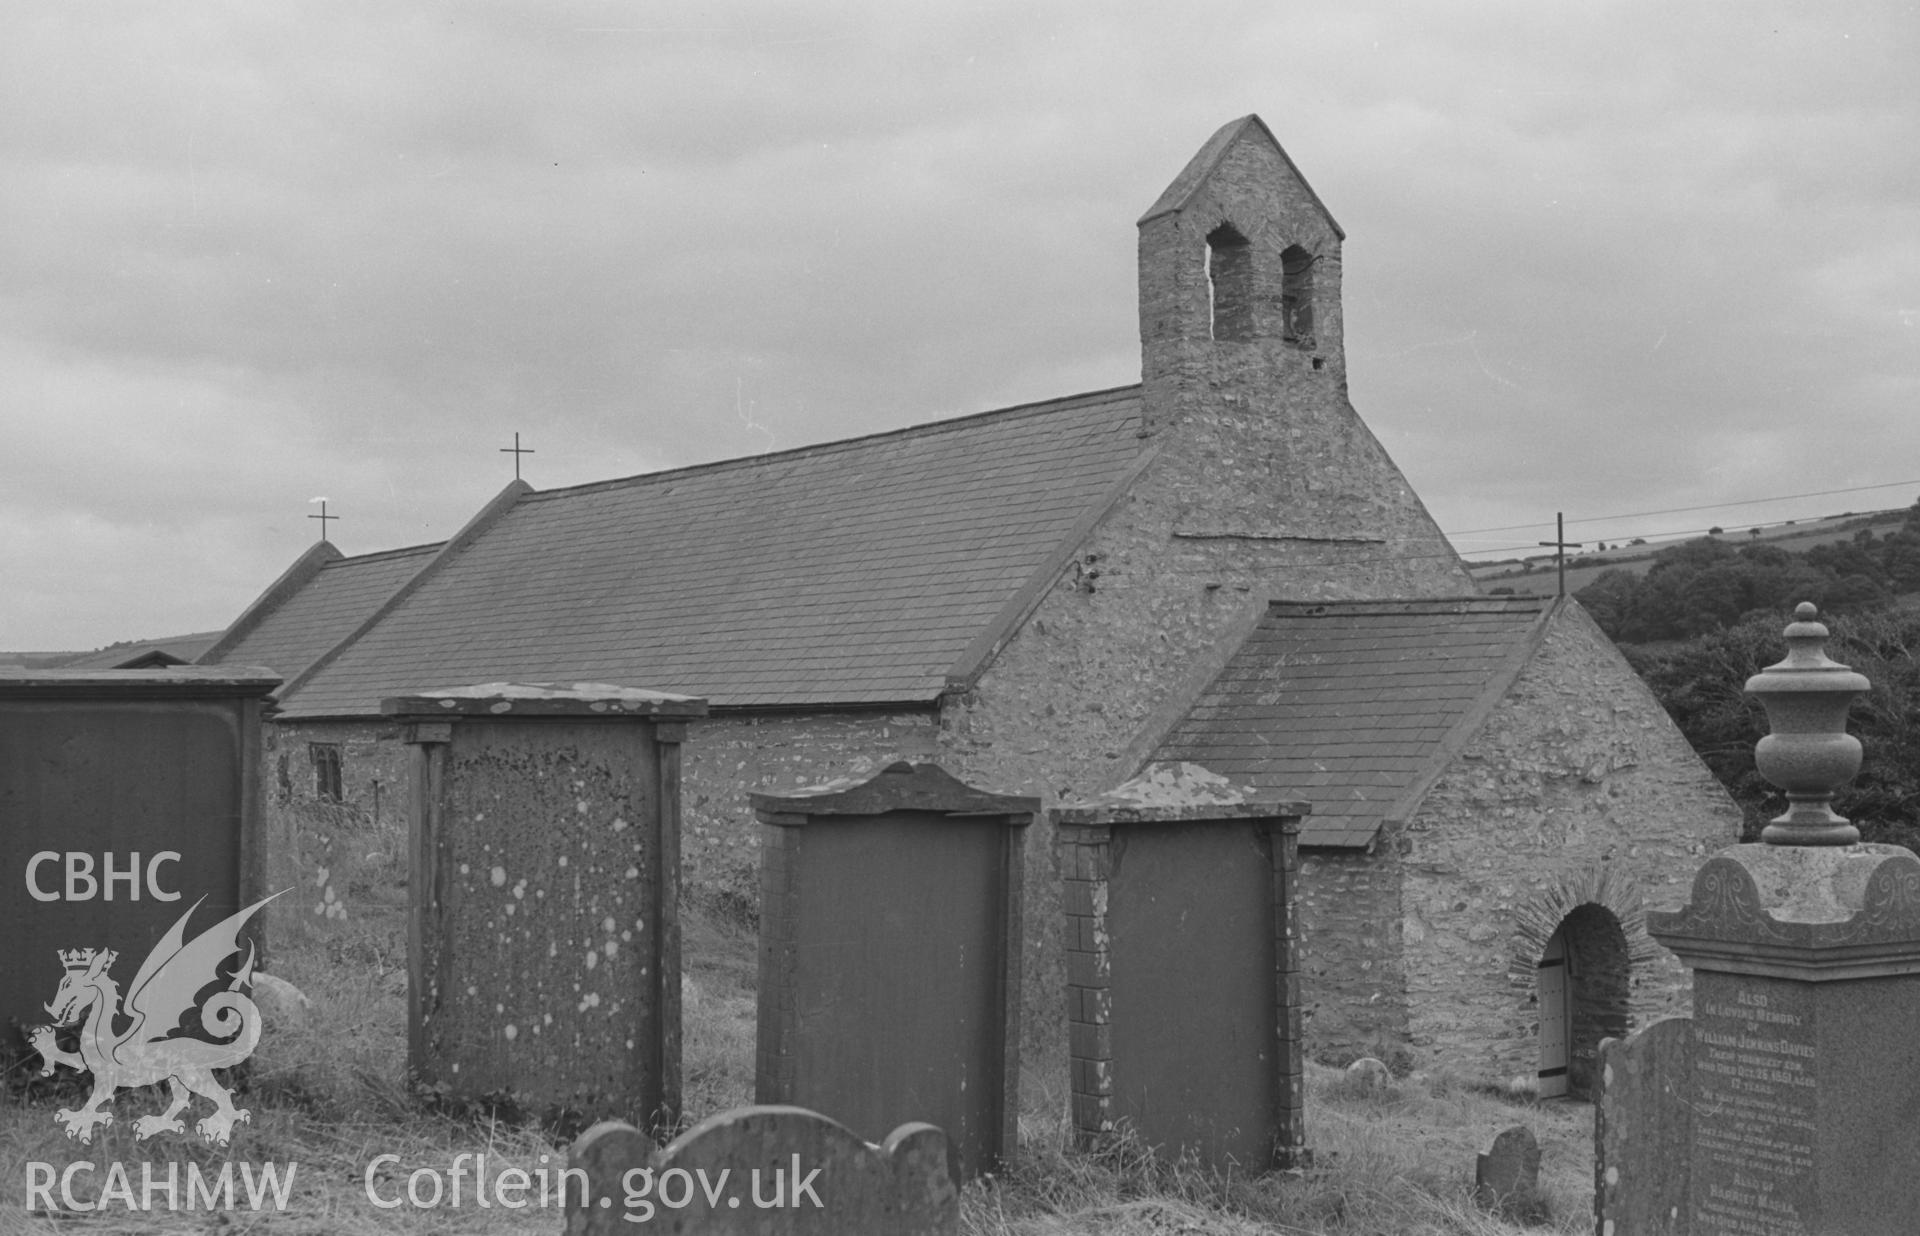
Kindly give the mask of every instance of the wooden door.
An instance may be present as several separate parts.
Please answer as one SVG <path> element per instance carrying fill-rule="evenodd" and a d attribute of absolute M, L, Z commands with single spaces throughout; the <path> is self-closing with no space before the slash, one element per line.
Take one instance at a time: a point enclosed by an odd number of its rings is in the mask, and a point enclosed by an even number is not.
<path fill-rule="evenodd" d="M 1563 1097 L 1568 1093 L 1568 1078 L 1570 1005 L 1566 946 L 1563 928 L 1557 930 L 1548 942 L 1538 967 L 1536 988 L 1539 1007 L 1539 1048 L 1538 1091 L 1540 1098 Z"/>

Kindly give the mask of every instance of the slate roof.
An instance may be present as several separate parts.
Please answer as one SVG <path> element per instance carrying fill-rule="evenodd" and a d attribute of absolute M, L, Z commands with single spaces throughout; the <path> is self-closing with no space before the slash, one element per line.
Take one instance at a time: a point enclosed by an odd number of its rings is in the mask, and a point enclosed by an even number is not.
<path fill-rule="evenodd" d="M 785 452 L 559 490 L 524 493 L 470 538 L 463 534 L 367 632 L 282 695 L 283 717 L 376 716 L 382 696 L 494 680 L 592 680 L 706 697 L 716 708 L 931 703 L 955 679 L 976 670 L 1148 458 L 1150 445 L 1139 436 L 1139 390 L 1127 387 Z"/>
<path fill-rule="evenodd" d="M 92 669 L 141 668 L 190 663 L 218 639 L 222 632 L 215 631 L 164 637 L 160 639 L 119 644 L 61 661 L 58 667 L 71 670 Z"/>
<path fill-rule="evenodd" d="M 325 564 L 307 583 L 261 617 L 257 625 L 241 634 L 237 642 L 204 659 L 208 664 L 268 666 L 290 680 L 351 633 L 430 560 L 441 546 L 432 544 L 336 559 Z"/>
<path fill-rule="evenodd" d="M 1267 613 L 1149 758 L 1158 761 L 1189 761 L 1243 784 L 1311 802 L 1299 841 L 1303 846 L 1366 847 L 1384 821 L 1405 819 L 1508 689 L 1537 647 L 1555 602 L 1542 596 L 1456 599 L 1270 603 Z"/>

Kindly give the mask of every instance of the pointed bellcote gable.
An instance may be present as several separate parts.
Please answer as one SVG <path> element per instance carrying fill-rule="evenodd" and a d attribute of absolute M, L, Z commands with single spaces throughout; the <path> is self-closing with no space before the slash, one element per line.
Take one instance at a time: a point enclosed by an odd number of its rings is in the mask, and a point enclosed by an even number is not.
<path fill-rule="evenodd" d="M 1223 360 L 1231 370 L 1254 365 L 1273 374 L 1298 369 L 1338 388 L 1345 380 L 1340 297 L 1341 228 L 1260 118 L 1251 114 L 1225 125 L 1206 143 L 1139 221 L 1139 280 L 1143 373 L 1149 395 L 1179 374 Z M 1148 429 L 1155 430 L 1150 406 Z"/>

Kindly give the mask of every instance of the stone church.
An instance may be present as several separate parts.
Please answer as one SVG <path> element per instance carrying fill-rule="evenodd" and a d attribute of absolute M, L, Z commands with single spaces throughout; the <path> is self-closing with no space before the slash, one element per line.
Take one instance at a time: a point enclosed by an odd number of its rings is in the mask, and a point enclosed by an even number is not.
<path fill-rule="evenodd" d="M 1608 991 L 1632 989 L 1634 1015 L 1672 1005 L 1683 981 L 1636 924 L 1643 891 L 1666 885 L 1677 855 L 1733 840 L 1736 816 L 1651 697 L 1576 607 L 1476 601 L 1462 562 L 1349 401 L 1341 295 L 1343 231 L 1258 116 L 1216 132 L 1139 221 L 1140 383 L 808 447 L 557 490 L 510 484 L 449 541 L 351 557 L 317 544 L 235 621 L 201 663 L 268 665 L 286 677 L 267 739 L 266 798 L 278 871 L 305 899 L 274 930 L 323 933 L 393 897 L 400 844 L 368 844 L 404 828 L 405 754 L 380 700 L 406 692 L 498 681 L 601 682 L 679 692 L 710 701 L 683 744 L 684 882 L 695 901 L 751 906 L 757 842 L 746 795 L 930 759 L 973 785 L 1071 803 L 1114 786 L 1153 758 L 1186 758 L 1317 807 L 1305 878 L 1310 1044 L 1333 1059 L 1361 1051 L 1479 1071 L 1519 1068 L 1542 1031 L 1535 975 L 1582 914 L 1604 926 Z M 1375 604 L 1421 616 L 1405 660 L 1424 665 L 1491 612 L 1508 616 L 1494 647 L 1463 659 L 1441 715 L 1368 713 L 1358 698 L 1430 694 L 1420 675 L 1383 676 L 1308 718 L 1348 745 L 1390 726 L 1407 772 L 1381 812 L 1347 812 L 1356 784 L 1312 781 L 1312 736 L 1244 721 L 1232 742 L 1304 750 L 1306 763 L 1230 749 L 1217 731 L 1223 676 L 1267 675 L 1278 704 L 1298 683 L 1277 670 L 1309 654 L 1273 638 L 1273 627 L 1364 631 Z M 1063 1051 L 1061 916 L 1049 837 L 1028 840 L 1030 1051 Z M 1325 672 L 1358 683 L 1365 667 L 1330 657 Z"/>

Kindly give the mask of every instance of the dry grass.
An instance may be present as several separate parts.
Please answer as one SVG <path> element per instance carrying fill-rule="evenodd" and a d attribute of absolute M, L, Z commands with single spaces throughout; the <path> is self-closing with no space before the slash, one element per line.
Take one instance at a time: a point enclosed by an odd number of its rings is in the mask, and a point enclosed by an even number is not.
<path fill-rule="evenodd" d="M 1107 1232 L 1120 1236 L 1250 1236 L 1254 1233 L 1337 1233 L 1361 1236 L 1503 1236 L 1524 1231 L 1587 1232 L 1592 1228 L 1591 1109 L 1582 1104 L 1517 1102 L 1443 1079 L 1411 1079 L 1372 1093 L 1350 1084 L 1342 1071 L 1309 1065 L 1308 1136 L 1317 1160 L 1309 1172 L 1252 1178 L 1206 1172 L 1189 1163 L 1164 1163 L 1136 1144 L 1121 1141 L 1097 1155 L 1074 1153 L 1064 1118 L 1032 1115 L 1021 1122 L 1021 1163 L 1007 1177 L 970 1188 L 964 1198 L 963 1227 L 975 1236 L 1074 1236 Z M 1485 1150 L 1499 1131 L 1516 1123 L 1531 1127 L 1543 1145 L 1542 1197 L 1554 1219 L 1544 1227 L 1522 1228 L 1484 1214 L 1470 1199 L 1474 1155 Z"/>
<path fill-rule="evenodd" d="M 468 1193 L 460 1209 L 375 1208 L 366 1196 L 367 1167 L 379 1154 L 399 1155 L 379 1176 L 382 1195 L 397 1196 L 414 1168 L 430 1168 L 444 1179 L 457 1154 L 486 1153 L 489 1178 L 510 1167 L 531 1173 L 561 1164 L 564 1148 L 540 1129 L 430 1110 L 409 1091 L 404 1072 L 404 975 L 390 929 L 369 921 L 363 931 L 286 953 L 275 968 L 314 998 L 311 1025 L 261 1049 L 239 1102 L 254 1113 L 226 1151 L 177 1134 L 136 1143 L 131 1121 L 162 1106 L 155 1092 L 128 1092 L 116 1104 L 117 1119 L 87 1148 L 64 1138 L 51 1113 L 78 1098 L 10 1075 L 0 1125 L 0 1232 L 56 1230 L 55 1222 L 25 1215 L 27 1163 L 121 1162 L 133 1165 L 136 1196 L 141 1162 L 151 1160 L 163 1180 L 170 1161 L 214 1176 L 224 1164 L 299 1163 L 285 1212 L 130 1212 L 120 1206 L 59 1227 L 92 1232 L 477 1233 L 559 1232 L 559 1209 L 477 1209 Z M 1066 1236 L 1083 1233 L 1232 1236 L 1258 1232 L 1486 1236 L 1523 1231 L 1482 1214 L 1468 1198 L 1474 1157 L 1506 1126 L 1525 1122 L 1539 1135 L 1544 1149 L 1543 1191 L 1560 1233 L 1591 1228 L 1591 1114 L 1583 1105 L 1518 1103 L 1444 1079 L 1400 1080 L 1377 1094 L 1353 1087 L 1339 1071 L 1313 1068 L 1309 1076 L 1309 1138 L 1319 1157 L 1311 1173 L 1252 1179 L 1160 1162 L 1136 1145 L 1118 1144 L 1095 1156 L 1070 1151 L 1062 1094 L 1042 1095 L 1021 1121 L 1021 1161 L 1012 1172 L 970 1185 L 963 1198 L 963 1228 L 976 1236 Z M 749 1101 L 752 1088 L 755 968 L 754 937 L 746 928 L 690 914 L 684 926 L 686 954 L 684 1092 L 689 1121 Z M 97 1196 L 102 1179 L 80 1176 L 81 1196 Z"/>

